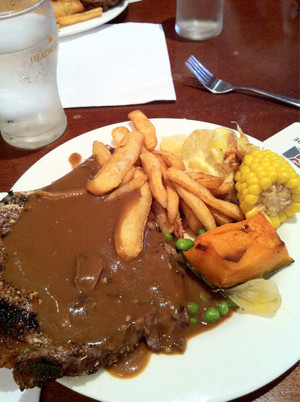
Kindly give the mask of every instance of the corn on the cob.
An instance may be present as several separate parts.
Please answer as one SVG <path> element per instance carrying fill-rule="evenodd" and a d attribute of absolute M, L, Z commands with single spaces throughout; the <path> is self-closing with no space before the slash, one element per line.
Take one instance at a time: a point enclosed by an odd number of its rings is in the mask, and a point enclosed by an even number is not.
<path fill-rule="evenodd" d="M 241 209 L 247 218 L 251 217 L 261 210 L 272 225 L 276 228 L 289 217 L 293 216 L 300 211 L 300 177 L 291 166 L 284 158 L 269 150 L 265 150 L 255 149 L 244 157 L 243 162 L 235 176 L 237 194 Z"/>

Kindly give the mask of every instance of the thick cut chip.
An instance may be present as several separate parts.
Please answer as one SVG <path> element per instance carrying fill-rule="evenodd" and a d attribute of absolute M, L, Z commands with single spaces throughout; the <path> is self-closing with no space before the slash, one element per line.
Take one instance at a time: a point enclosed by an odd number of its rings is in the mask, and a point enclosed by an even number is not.
<path fill-rule="evenodd" d="M 179 213 L 178 213 L 175 220 L 174 225 L 174 234 L 178 239 L 180 238 L 184 238 L 184 232 L 182 220 Z"/>
<path fill-rule="evenodd" d="M 215 229 L 216 225 L 214 218 L 205 203 L 199 198 L 195 195 L 189 191 L 175 183 L 175 188 L 179 195 L 192 210 L 196 216 L 200 220 L 207 230 Z"/>
<path fill-rule="evenodd" d="M 167 208 L 167 192 L 162 180 L 162 170 L 160 160 L 152 153 L 146 150 L 147 149 L 142 149 L 140 156 L 142 163 L 142 165 L 149 179 L 150 187 L 153 195 L 156 200 L 161 204 L 163 208 Z"/>
<path fill-rule="evenodd" d="M 111 201 L 119 198 L 129 193 L 130 192 L 140 188 L 147 180 L 149 178 L 144 174 L 143 174 L 139 176 L 118 187 L 118 188 L 109 194 L 105 200 L 106 201 Z"/>
<path fill-rule="evenodd" d="M 178 155 L 172 154 L 172 153 L 160 150 L 159 152 L 158 150 L 153 152 L 155 153 L 153 154 L 160 155 L 166 164 L 170 167 L 172 166 L 181 170 L 185 170 L 186 168 L 184 163 L 182 159 Z"/>
<path fill-rule="evenodd" d="M 172 224 L 169 222 L 167 213 L 166 209 L 161 206 L 161 205 L 158 201 L 154 199 L 152 203 L 152 210 L 155 216 L 159 226 L 161 232 L 166 233 L 173 233 L 174 229 Z"/>
<path fill-rule="evenodd" d="M 167 173 L 168 167 L 167 165 L 161 157 L 160 155 L 155 154 L 155 155 L 160 162 L 162 174 L 162 176 L 165 182 L 166 179 L 167 181 Z"/>
<path fill-rule="evenodd" d="M 192 210 L 186 203 L 182 198 L 180 201 L 180 206 L 181 208 L 188 225 L 193 232 L 194 232 L 197 236 L 200 229 L 203 228 L 203 225 Z"/>
<path fill-rule="evenodd" d="M 210 206 L 208 206 L 208 207 L 210 211 L 214 217 L 217 224 L 218 225 L 220 226 L 225 224 L 232 223 L 233 221 L 233 219 L 229 217 L 220 211 L 219 211 L 214 208 Z"/>
<path fill-rule="evenodd" d="M 233 183 L 231 182 L 226 182 L 224 181 L 220 186 L 212 189 L 210 189 L 211 193 L 216 197 L 220 197 L 225 195 L 229 193 L 233 188 Z"/>
<path fill-rule="evenodd" d="M 112 136 L 116 145 L 118 146 L 126 144 L 124 142 L 128 135 L 130 135 L 130 132 L 127 127 L 123 126 L 119 126 L 112 130 Z"/>
<path fill-rule="evenodd" d="M 144 233 L 149 213 L 151 208 L 152 196 L 149 185 L 147 182 L 140 188 L 139 193 L 133 193 L 133 196 L 129 196 L 122 208 L 115 232 L 114 236 L 115 248 L 118 255 L 121 259 L 128 260 L 137 257 L 143 249 L 144 241 Z"/>
<path fill-rule="evenodd" d="M 136 111 L 133 111 L 128 115 L 134 126 L 137 130 L 144 134 L 144 141 L 146 148 L 150 151 L 154 150 L 158 143 L 156 135 L 156 131 L 155 128 L 148 118 L 144 115 L 144 113 L 139 110 L 134 110 Z"/>
<path fill-rule="evenodd" d="M 110 159 L 87 185 L 87 190 L 97 195 L 102 195 L 118 186 L 127 172 L 134 164 L 138 159 L 143 141 L 143 134 L 137 131 L 133 131 L 128 140 L 124 146 L 117 147 Z"/>
<path fill-rule="evenodd" d="M 96 158 L 101 168 L 106 162 L 108 162 L 111 158 L 112 156 L 110 152 L 107 147 L 103 143 L 98 141 L 94 141 L 93 146 L 93 154 Z"/>
<path fill-rule="evenodd" d="M 129 170 L 127 171 L 122 180 L 122 183 L 120 184 L 125 184 L 131 180 L 133 179 L 136 169 L 136 166 L 131 166 Z"/>
<path fill-rule="evenodd" d="M 169 168 L 167 173 L 169 179 L 195 195 L 207 204 L 218 210 L 222 212 L 228 216 L 238 221 L 239 221 L 245 218 L 240 208 L 236 205 L 231 203 L 214 197 L 209 190 L 196 181 L 191 178 L 188 173 L 172 167 Z M 205 225 L 203 221 L 201 222 Z"/>
<path fill-rule="evenodd" d="M 167 210 L 168 218 L 171 224 L 175 224 L 174 223 L 179 212 L 179 197 L 171 181 L 167 180 L 166 182 L 167 200 Z"/>
<path fill-rule="evenodd" d="M 188 173 L 190 177 L 198 182 L 210 190 L 218 188 L 223 184 L 224 180 L 224 178 L 219 176 L 215 176 L 200 172 L 190 171 Z"/>

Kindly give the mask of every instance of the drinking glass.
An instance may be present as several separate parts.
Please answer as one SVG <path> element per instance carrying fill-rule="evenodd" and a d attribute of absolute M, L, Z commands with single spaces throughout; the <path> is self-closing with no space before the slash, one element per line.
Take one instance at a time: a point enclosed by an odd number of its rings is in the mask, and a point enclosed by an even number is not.
<path fill-rule="evenodd" d="M 58 139 L 65 131 L 67 124 L 67 120 L 59 97 L 56 74 L 58 50 L 58 34 L 56 21 L 50 0 L 1 0 L 0 9 L 0 129 L 3 139 L 8 143 L 18 148 L 33 149 L 42 147 Z"/>
<path fill-rule="evenodd" d="M 176 13 L 176 20 L 175 29 L 178 35 L 191 40 L 207 40 L 215 37 L 221 33 L 223 26 L 223 12 L 224 0 L 177 0 Z"/>

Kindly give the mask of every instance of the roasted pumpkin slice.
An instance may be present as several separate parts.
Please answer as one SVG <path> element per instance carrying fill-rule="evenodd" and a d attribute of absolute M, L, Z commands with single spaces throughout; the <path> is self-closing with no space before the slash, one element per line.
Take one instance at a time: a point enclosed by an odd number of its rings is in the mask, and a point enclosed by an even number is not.
<path fill-rule="evenodd" d="M 199 236 L 195 241 L 195 245 L 188 251 L 183 253 L 196 272 L 200 274 L 209 284 L 215 287 L 228 288 L 247 281 L 251 279 L 264 277 L 268 274 L 293 262 L 284 243 L 280 238 L 276 231 L 262 213 L 259 213 L 254 216 L 241 222 L 226 224 L 211 230 Z"/>

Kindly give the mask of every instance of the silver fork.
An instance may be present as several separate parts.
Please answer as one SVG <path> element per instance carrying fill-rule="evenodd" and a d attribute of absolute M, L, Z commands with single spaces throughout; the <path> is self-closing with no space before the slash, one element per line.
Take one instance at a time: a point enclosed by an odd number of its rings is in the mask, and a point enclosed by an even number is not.
<path fill-rule="evenodd" d="M 300 106 L 300 100 L 284 96 L 253 88 L 239 86 L 235 86 L 221 79 L 216 77 L 208 70 L 192 55 L 188 59 L 185 63 L 189 69 L 197 78 L 202 84 L 206 88 L 210 91 L 215 94 L 222 94 L 237 90 L 247 91 L 257 93 L 276 100 L 295 106 L 299 108 Z"/>

